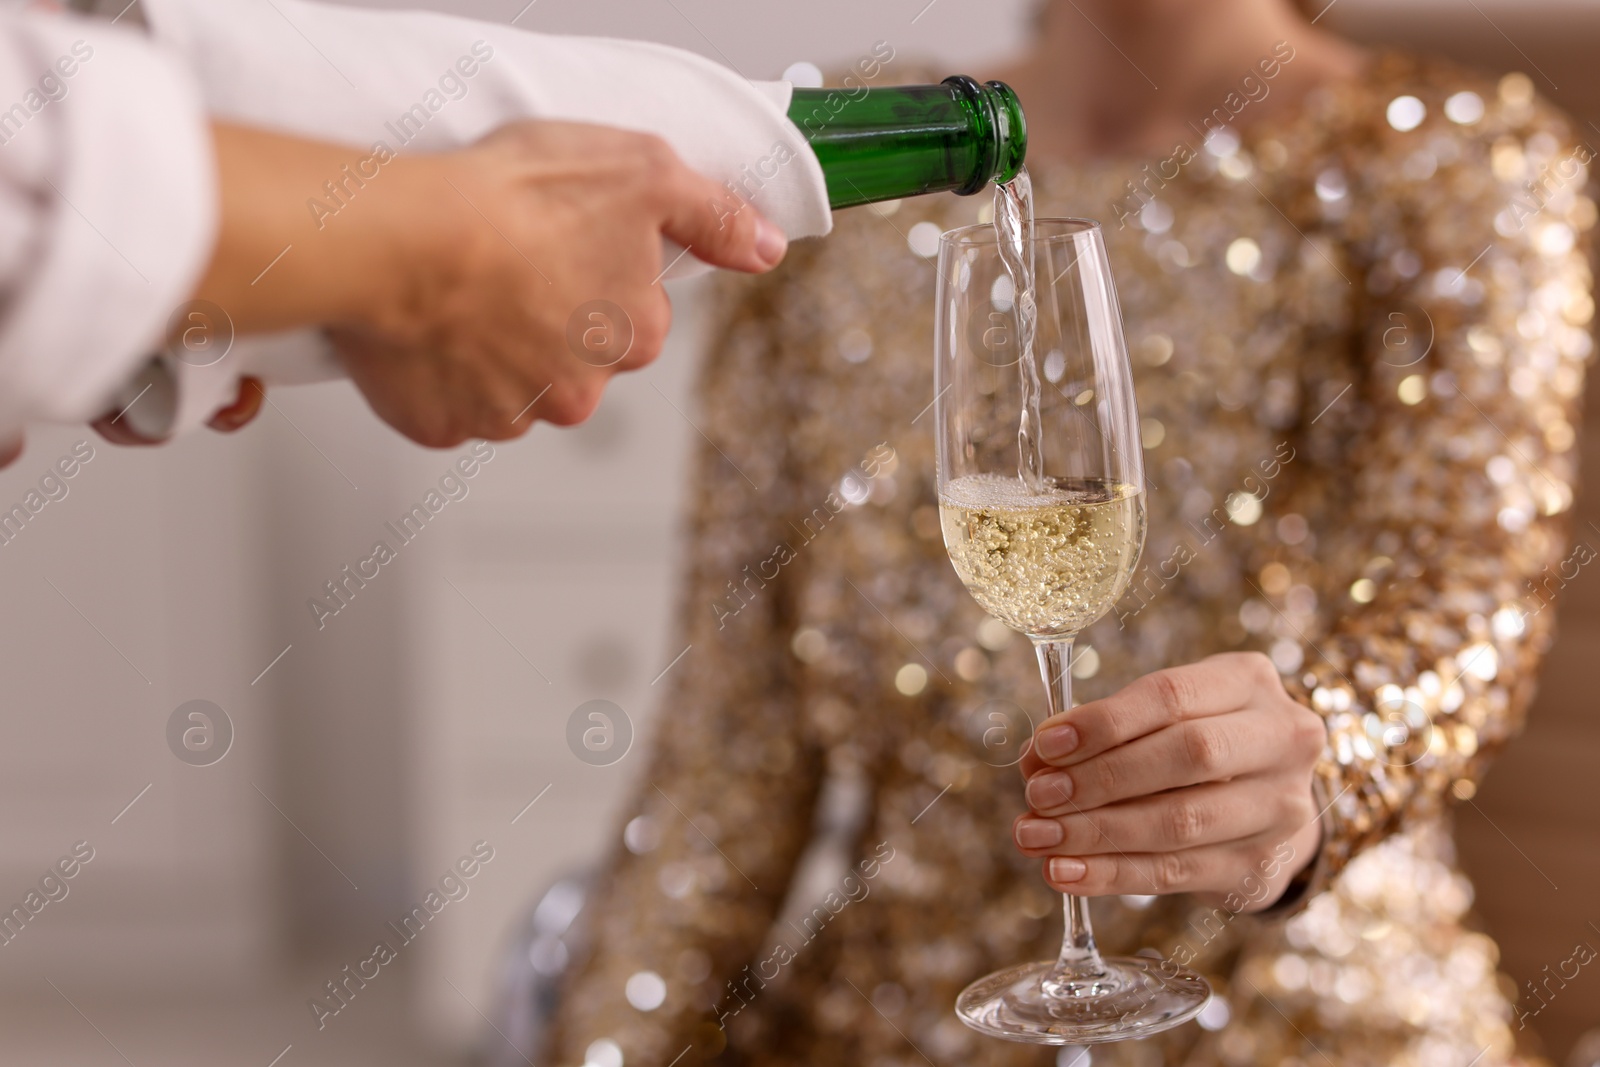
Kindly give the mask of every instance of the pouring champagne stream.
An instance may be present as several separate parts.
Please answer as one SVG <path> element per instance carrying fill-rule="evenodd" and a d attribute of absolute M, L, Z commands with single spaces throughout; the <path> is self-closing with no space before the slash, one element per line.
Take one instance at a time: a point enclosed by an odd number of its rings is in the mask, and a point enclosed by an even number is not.
<path fill-rule="evenodd" d="M 1070 708 L 1073 638 L 1110 609 L 1133 576 L 1145 536 L 1144 476 L 1138 417 L 1117 301 L 1098 223 L 1072 219 L 1034 219 L 1031 187 L 1025 171 L 996 190 L 995 226 L 969 226 L 945 234 L 940 249 L 935 357 L 938 482 L 943 539 L 957 573 L 981 607 L 1034 642 L 1052 716 Z M 1178 1025 L 1197 1015 L 1211 994 L 1203 978 L 1166 961 L 1141 957 L 1106 959 L 1095 948 L 1086 899 L 1066 895 L 1064 942 L 1058 960 L 1020 965 L 977 980 L 958 998 L 957 1013 L 967 1025 L 995 1037 L 1042 1044 L 1085 1044 L 1141 1037 Z M 1053 396 L 1044 398 L 1037 356 L 1048 350 Z M 989 326 L 998 318 L 1015 320 L 1015 332 Z"/>

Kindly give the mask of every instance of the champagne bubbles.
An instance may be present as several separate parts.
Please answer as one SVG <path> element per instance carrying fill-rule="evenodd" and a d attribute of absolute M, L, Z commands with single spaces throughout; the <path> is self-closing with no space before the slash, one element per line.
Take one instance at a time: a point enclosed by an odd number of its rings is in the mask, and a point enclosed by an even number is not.
<path fill-rule="evenodd" d="M 941 516 L 947 550 L 958 575 L 981 607 L 1013 629 L 1040 638 L 1076 634 L 1107 612 L 1125 590 L 1139 555 L 1145 528 L 1144 496 L 1133 486 L 1119 483 L 1083 481 L 1079 484 L 1055 484 L 1036 494 L 1018 480 L 999 475 L 969 475 L 947 484 L 941 492 Z"/>
<path fill-rule="evenodd" d="M 570 714 L 566 728 L 566 736 L 569 749 L 581 762 L 598 767 L 611 766 L 625 757 L 631 748 L 634 732 L 630 717 L 620 706 L 610 700 L 596 699 L 581 704 Z"/>
<path fill-rule="evenodd" d="M 186 702 L 173 711 L 167 720 L 166 735 L 168 747 L 179 760 L 191 766 L 204 767 L 213 765 L 223 759 L 231 748 L 234 733 L 231 719 L 220 706 L 210 701 L 197 699 Z"/>

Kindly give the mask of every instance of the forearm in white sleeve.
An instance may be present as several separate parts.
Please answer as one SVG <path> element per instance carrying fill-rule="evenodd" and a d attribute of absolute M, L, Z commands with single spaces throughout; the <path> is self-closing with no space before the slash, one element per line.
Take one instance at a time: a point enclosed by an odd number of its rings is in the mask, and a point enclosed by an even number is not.
<path fill-rule="evenodd" d="M 381 142 L 394 152 L 439 151 L 473 142 L 510 120 L 537 118 L 593 123 L 661 135 L 696 171 L 720 181 L 730 181 L 792 239 L 825 234 L 832 225 L 822 169 L 786 113 L 793 87 L 784 82 L 751 82 L 733 70 L 691 52 L 647 42 L 547 35 L 431 12 L 360 9 L 296 0 L 141 0 L 153 34 L 186 57 L 202 86 L 208 109 L 218 118 L 366 148 Z M 775 157 L 786 161 L 772 177 L 770 164 Z"/>
<path fill-rule="evenodd" d="M 102 22 L 63 16 L 6 13 L 0 16 L 0 443 L 17 438 L 29 421 L 81 422 L 99 416 L 111 395 L 160 343 L 170 316 L 191 293 L 209 260 L 217 223 L 216 179 L 208 126 L 197 87 L 180 62 L 157 44 Z"/>
<path fill-rule="evenodd" d="M 660 135 L 696 171 L 732 186 L 792 239 L 826 234 L 833 224 L 822 169 L 786 113 L 792 89 L 787 83 L 755 83 L 695 53 L 646 42 L 553 36 L 438 13 L 360 9 L 292 0 L 144 0 L 139 5 L 154 36 L 185 57 L 200 82 L 208 110 L 217 118 L 362 148 L 381 144 L 396 153 L 438 151 L 469 144 L 511 120 L 541 118 L 606 125 Z M 155 433 L 184 432 L 233 399 L 242 373 L 279 385 L 318 380 L 341 374 L 322 335 L 304 330 L 299 335 L 240 339 L 229 359 L 202 369 L 166 358 L 170 380 L 178 383 L 174 419 Z M 348 187 L 307 191 L 307 211 L 331 213 Z M 706 269 L 670 245 L 663 251 L 670 279 Z"/>

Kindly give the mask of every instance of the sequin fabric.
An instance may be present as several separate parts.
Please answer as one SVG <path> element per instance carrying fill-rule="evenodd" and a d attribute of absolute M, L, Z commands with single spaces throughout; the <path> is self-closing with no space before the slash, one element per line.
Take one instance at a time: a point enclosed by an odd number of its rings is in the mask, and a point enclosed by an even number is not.
<path fill-rule="evenodd" d="M 1103 949 L 1187 957 L 1218 991 L 1196 1026 L 1093 1050 L 1093 1064 L 1488 1066 L 1518 1061 L 1514 1019 L 1493 941 L 1464 927 L 1473 889 L 1455 865 L 1448 829 L 1451 805 L 1470 800 L 1489 756 L 1519 729 L 1552 628 L 1551 592 L 1572 566 L 1565 520 L 1573 498 L 1579 401 L 1591 347 L 1589 149 L 1519 74 L 1496 81 L 1432 61 L 1381 55 L 1358 82 L 1318 90 L 1288 116 L 1193 144 L 1184 162 L 1032 168 L 1042 213 L 1102 217 L 1127 324 L 1149 473 L 1150 536 L 1134 587 L 1080 644 L 1078 700 L 1104 695 L 1150 671 L 1233 648 L 1265 651 L 1293 695 L 1326 717 L 1329 741 L 1318 771 L 1328 802 L 1320 891 L 1287 921 L 1230 915 L 1177 895 L 1097 899 L 1093 908 Z M 941 544 L 933 484 L 931 334 L 937 232 L 977 220 L 988 198 L 943 198 L 842 214 L 833 237 L 795 249 L 777 277 L 741 285 L 706 371 L 680 622 L 690 651 L 673 672 L 649 767 L 592 909 L 592 950 L 570 978 L 549 1062 L 645 1065 L 1046 1065 L 1057 1052 L 972 1035 L 951 1014 L 959 989 L 988 970 L 1056 953 L 1059 902 L 1010 843 L 1022 782 L 993 752 L 994 710 L 1013 700 L 1036 716 L 1044 699 L 1028 644 L 984 617 L 955 578 Z M 866 798 L 831 885 L 793 887 L 799 857 L 816 839 L 823 782 L 848 783 Z"/>

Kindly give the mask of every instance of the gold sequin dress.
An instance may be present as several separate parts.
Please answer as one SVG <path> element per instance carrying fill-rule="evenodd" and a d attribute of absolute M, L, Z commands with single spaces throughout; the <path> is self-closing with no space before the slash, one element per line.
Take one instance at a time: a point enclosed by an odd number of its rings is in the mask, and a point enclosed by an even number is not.
<path fill-rule="evenodd" d="M 1135 368 L 1149 478 L 1149 540 L 1132 590 L 1080 643 L 1078 700 L 1104 695 L 1150 671 L 1234 648 L 1267 652 L 1292 694 L 1326 717 L 1329 740 L 1318 772 L 1330 802 L 1316 893 L 1288 919 L 1219 913 L 1183 895 L 1094 901 L 1103 950 L 1151 948 L 1192 961 L 1219 994 L 1198 1022 L 1148 1040 L 1094 1048 L 1094 1064 L 1486 1066 L 1517 1062 L 1514 1018 L 1492 940 L 1464 927 L 1473 888 L 1456 866 L 1448 828 L 1451 804 L 1470 802 L 1490 754 L 1517 732 L 1553 629 L 1547 579 L 1564 566 L 1592 303 L 1586 234 L 1597 214 L 1585 191 L 1590 150 L 1519 74 L 1495 81 L 1436 62 L 1386 54 L 1354 82 L 1318 89 L 1291 114 L 1150 163 L 1032 168 L 1041 212 L 1103 218 Z M 985 618 L 954 576 L 941 543 L 933 482 L 931 341 L 936 233 L 978 219 L 987 196 L 844 212 L 833 237 L 795 248 L 777 276 L 740 286 L 706 370 L 680 621 L 690 653 L 676 666 L 636 804 L 590 907 L 591 950 L 569 979 L 547 1062 L 662 1067 L 717 1063 L 865 1067 L 1052 1064 L 1056 1051 L 977 1037 L 952 1016 L 957 992 L 990 969 L 1056 954 L 1060 900 L 1011 845 L 1011 820 L 1024 808 L 1018 773 L 991 756 L 992 702 L 1044 703 L 1030 647 Z M 848 793 L 863 797 L 830 881 L 795 889 L 797 863 Z"/>

